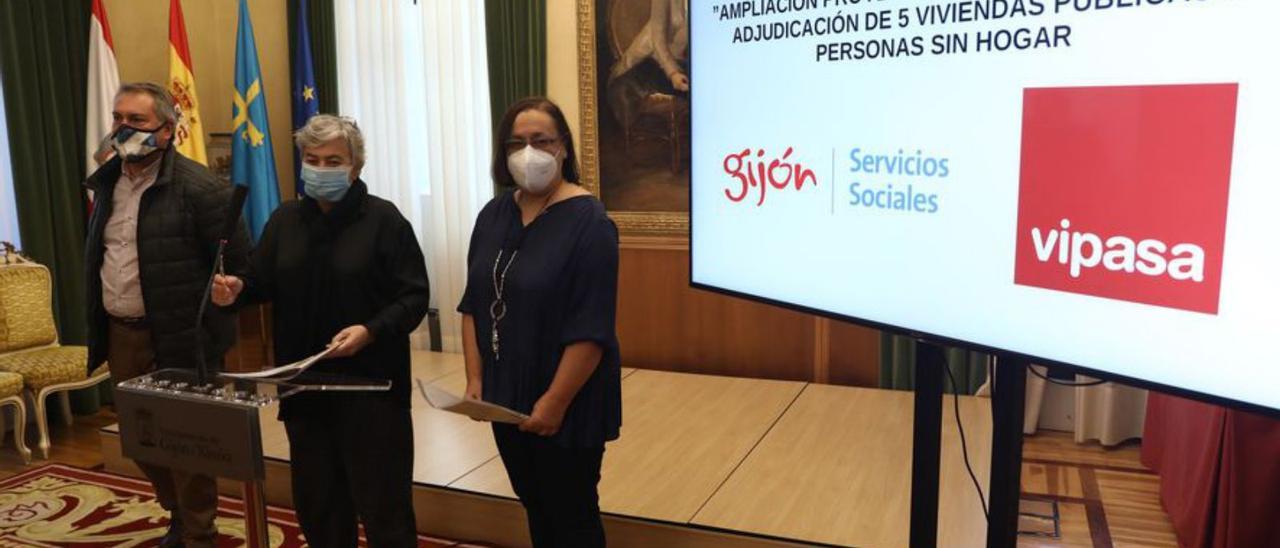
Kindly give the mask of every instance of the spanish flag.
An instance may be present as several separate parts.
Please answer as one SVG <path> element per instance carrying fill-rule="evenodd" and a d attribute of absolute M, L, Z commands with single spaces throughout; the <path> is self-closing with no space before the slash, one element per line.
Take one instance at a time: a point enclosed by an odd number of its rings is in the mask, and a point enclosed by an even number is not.
<path fill-rule="evenodd" d="M 199 110 L 191 58 L 180 0 L 170 0 L 169 53 L 169 90 L 175 101 L 179 114 L 179 123 L 174 132 L 174 145 L 180 154 L 207 166 L 203 129 L 200 120 Z"/>

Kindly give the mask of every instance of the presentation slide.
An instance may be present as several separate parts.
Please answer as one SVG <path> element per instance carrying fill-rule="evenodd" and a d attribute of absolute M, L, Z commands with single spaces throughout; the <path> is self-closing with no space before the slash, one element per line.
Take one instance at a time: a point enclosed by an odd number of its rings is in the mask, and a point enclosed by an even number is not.
<path fill-rule="evenodd" d="M 1280 0 L 713 0 L 690 2 L 692 134 L 692 284 L 819 311 L 841 317 L 1101 371 L 1280 410 L 1280 226 L 1280 39 Z"/>

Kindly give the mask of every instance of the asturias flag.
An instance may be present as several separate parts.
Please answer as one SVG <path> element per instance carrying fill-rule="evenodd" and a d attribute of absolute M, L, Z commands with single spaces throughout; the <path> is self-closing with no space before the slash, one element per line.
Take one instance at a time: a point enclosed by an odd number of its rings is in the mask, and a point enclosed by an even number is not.
<path fill-rule="evenodd" d="M 231 183 L 249 187 L 244 214 L 254 241 L 258 241 L 269 217 L 280 202 L 278 180 L 268 124 L 268 114 L 252 24 L 246 0 L 239 0 L 239 19 L 238 23 L 233 105 L 232 166 Z"/>

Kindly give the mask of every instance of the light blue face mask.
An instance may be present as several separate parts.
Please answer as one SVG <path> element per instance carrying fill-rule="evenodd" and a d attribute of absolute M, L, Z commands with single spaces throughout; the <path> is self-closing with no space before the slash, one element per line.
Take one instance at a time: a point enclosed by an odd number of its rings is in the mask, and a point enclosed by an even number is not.
<path fill-rule="evenodd" d="M 349 189 L 351 183 L 350 176 L 351 166 L 345 166 L 327 168 L 314 166 L 304 163 L 301 168 L 301 177 L 304 183 L 304 193 L 314 199 L 334 203 L 341 201 Z"/>

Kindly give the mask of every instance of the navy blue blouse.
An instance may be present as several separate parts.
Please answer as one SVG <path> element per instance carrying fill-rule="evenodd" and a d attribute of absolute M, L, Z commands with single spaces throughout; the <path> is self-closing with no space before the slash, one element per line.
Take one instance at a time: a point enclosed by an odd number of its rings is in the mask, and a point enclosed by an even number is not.
<path fill-rule="evenodd" d="M 590 196 L 573 197 L 554 204 L 527 226 L 522 225 L 521 212 L 512 191 L 491 199 L 478 216 L 468 251 L 467 286 L 457 311 L 473 316 L 483 368 L 483 399 L 527 414 L 553 382 L 565 347 L 576 342 L 593 341 L 603 348 L 601 362 L 571 403 L 554 441 L 563 447 L 597 448 L 618 437 L 621 423 L 620 352 L 615 330 L 618 269 L 618 236 L 615 224 L 608 218 L 601 202 Z M 507 270 L 503 292 L 508 311 L 498 324 L 500 343 L 497 361 L 490 343 L 493 329 L 490 307 L 495 300 L 494 271 L 500 249 L 503 255 L 496 276 Z M 514 262 L 506 266 L 517 249 Z"/>

